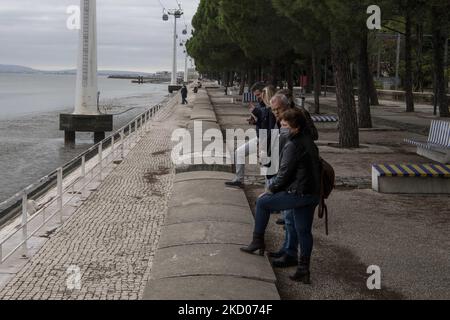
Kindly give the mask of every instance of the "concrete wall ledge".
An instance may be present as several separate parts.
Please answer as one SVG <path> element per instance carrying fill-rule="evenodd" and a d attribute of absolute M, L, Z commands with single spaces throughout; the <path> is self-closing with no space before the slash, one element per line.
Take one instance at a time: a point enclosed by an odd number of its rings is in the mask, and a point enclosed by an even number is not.
<path fill-rule="evenodd" d="M 253 220 L 248 202 L 243 190 L 228 188 L 223 184 L 234 176 L 223 172 L 190 172 L 177 174 L 174 182 L 173 193 L 168 212 L 162 231 L 158 249 L 154 259 L 151 276 L 145 290 L 144 299 L 149 300 L 181 299 L 186 300 L 280 300 L 275 284 L 276 278 L 267 257 L 242 253 L 239 248 L 246 245 L 252 240 Z"/>

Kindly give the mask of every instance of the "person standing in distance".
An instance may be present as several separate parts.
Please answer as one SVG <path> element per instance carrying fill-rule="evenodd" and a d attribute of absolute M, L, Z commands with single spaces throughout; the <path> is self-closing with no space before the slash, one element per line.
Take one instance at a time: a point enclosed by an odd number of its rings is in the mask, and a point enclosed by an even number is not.
<path fill-rule="evenodd" d="M 182 103 L 183 105 L 188 104 L 187 98 L 188 94 L 188 91 L 186 85 L 183 85 L 182 90 L 181 88 Z"/>

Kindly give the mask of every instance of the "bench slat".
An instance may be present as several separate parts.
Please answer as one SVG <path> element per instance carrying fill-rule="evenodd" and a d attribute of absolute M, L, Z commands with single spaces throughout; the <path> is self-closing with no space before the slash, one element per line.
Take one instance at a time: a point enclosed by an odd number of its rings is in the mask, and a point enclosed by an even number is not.
<path fill-rule="evenodd" d="M 405 139 L 404 141 L 409 144 L 424 148 L 425 149 L 431 150 L 433 151 L 445 153 L 450 151 L 450 147 L 437 144 L 414 139 Z"/>
<path fill-rule="evenodd" d="M 446 147 L 450 147 L 450 122 L 441 121 L 437 120 L 433 120 L 431 125 L 430 132 L 428 140 L 429 143 L 441 145 Z"/>
<path fill-rule="evenodd" d="M 243 98 L 243 102 L 246 103 L 254 102 L 258 102 L 258 101 L 255 95 L 252 95 L 254 94 L 250 92 L 246 92 L 245 94 L 244 92 Z"/>
<path fill-rule="evenodd" d="M 373 164 L 373 166 L 377 172 L 379 176 L 392 177 L 441 177 L 450 178 L 450 165 L 430 164 Z"/>
<path fill-rule="evenodd" d="M 334 116 L 323 116 L 313 115 L 311 117 L 314 122 L 339 122 L 338 117 Z"/>

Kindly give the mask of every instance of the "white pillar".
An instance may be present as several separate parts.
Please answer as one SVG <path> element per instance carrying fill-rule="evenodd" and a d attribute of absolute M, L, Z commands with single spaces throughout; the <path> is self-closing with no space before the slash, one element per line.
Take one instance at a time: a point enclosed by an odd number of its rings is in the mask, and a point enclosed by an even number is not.
<path fill-rule="evenodd" d="M 177 40 L 177 18 L 175 13 L 174 15 L 174 29 L 173 48 L 173 61 L 172 72 L 171 85 L 177 85 Z"/>
<path fill-rule="evenodd" d="M 98 115 L 97 100 L 98 91 L 97 78 L 97 42 L 96 9 L 96 0 L 80 0 L 81 24 L 79 35 L 78 66 L 77 73 L 75 107 L 74 114 L 87 115 Z"/>
<path fill-rule="evenodd" d="M 188 78 L 188 55 L 186 50 L 185 57 L 185 67 L 184 78 L 184 82 L 187 83 L 189 79 Z"/>

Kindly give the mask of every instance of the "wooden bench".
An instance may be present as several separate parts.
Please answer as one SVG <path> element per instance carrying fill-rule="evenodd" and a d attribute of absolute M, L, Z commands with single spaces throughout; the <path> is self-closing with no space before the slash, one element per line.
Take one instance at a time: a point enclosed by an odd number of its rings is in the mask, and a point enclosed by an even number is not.
<path fill-rule="evenodd" d="M 311 115 L 311 117 L 317 129 L 331 129 L 335 130 L 338 129 L 339 125 L 339 120 L 337 116 L 331 115 Z"/>
<path fill-rule="evenodd" d="M 332 123 L 339 122 L 339 120 L 337 116 L 331 115 L 311 115 L 312 120 L 317 123 Z"/>
<path fill-rule="evenodd" d="M 441 163 L 448 164 L 450 163 L 450 122 L 434 120 L 431 124 L 430 132 L 427 141 L 422 141 L 415 139 L 405 139 L 405 142 L 413 145 L 417 146 L 417 153 L 422 156 Z"/>
<path fill-rule="evenodd" d="M 257 98 L 254 94 L 250 92 L 247 92 L 243 94 L 243 103 L 249 103 L 254 102 L 254 103 L 258 102 Z"/>
<path fill-rule="evenodd" d="M 450 194 L 450 165 L 436 164 L 372 164 L 372 187 L 374 191 L 385 193 L 423 194 Z"/>
<path fill-rule="evenodd" d="M 242 97 L 234 98 L 232 98 L 232 102 L 235 103 L 239 103 L 248 104 L 252 102 L 254 103 L 258 102 L 257 97 L 252 94 L 253 93 L 247 92 L 243 94 Z"/>

